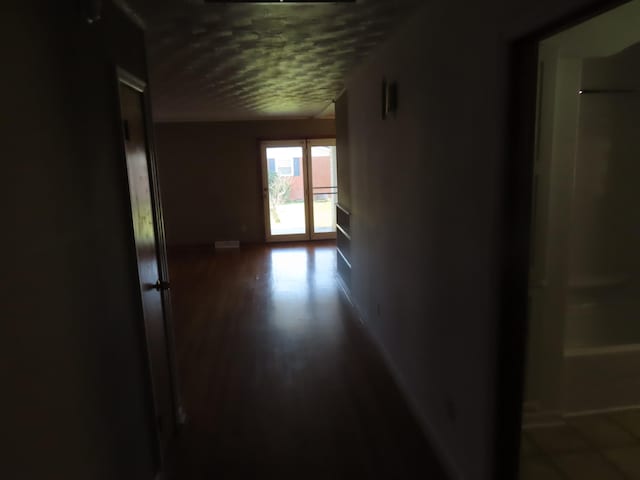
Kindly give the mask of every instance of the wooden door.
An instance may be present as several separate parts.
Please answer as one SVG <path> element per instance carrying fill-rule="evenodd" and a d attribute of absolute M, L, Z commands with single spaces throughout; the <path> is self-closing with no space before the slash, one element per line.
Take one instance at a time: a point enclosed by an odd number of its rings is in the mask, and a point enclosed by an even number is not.
<path fill-rule="evenodd" d="M 147 142 L 143 87 L 138 88 L 120 78 L 118 82 L 126 160 L 137 261 L 137 266 L 140 284 L 144 322 L 156 427 L 162 456 L 175 430 L 175 412 L 172 370 L 169 343 L 171 335 L 167 325 L 163 300 L 163 295 L 168 288 L 168 283 L 162 278 L 161 273 L 154 205 L 153 185 L 150 173 L 149 150 Z"/>

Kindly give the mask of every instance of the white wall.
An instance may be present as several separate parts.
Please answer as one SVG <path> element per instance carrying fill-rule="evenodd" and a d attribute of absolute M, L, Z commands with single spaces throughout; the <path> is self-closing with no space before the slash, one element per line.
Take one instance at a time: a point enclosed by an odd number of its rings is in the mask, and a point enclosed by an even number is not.
<path fill-rule="evenodd" d="M 577 143 L 577 126 L 579 111 L 579 97 L 577 93 L 581 86 L 582 63 L 580 59 L 570 58 L 559 58 L 557 48 L 551 48 L 543 41 L 540 51 L 539 64 L 542 85 L 540 91 L 536 168 L 535 219 L 533 223 L 533 236 L 529 293 L 530 297 L 530 311 L 526 382 L 526 401 L 536 413 L 556 414 L 562 410 L 562 390 L 565 332 L 565 316 L 568 280 L 569 250 L 569 238 L 571 227 L 571 202 Z"/>
<path fill-rule="evenodd" d="M 352 213 L 353 296 L 363 318 L 423 424 L 456 478 L 493 479 L 497 316 L 498 307 L 499 228 L 506 139 L 507 63 L 509 42 L 544 26 L 591 2 L 522 0 L 478 2 L 429 2 L 400 32 L 349 77 L 347 106 L 338 110 L 338 125 L 345 111 L 348 117 L 350 184 L 340 186 L 349 189 Z M 383 77 L 399 83 L 399 110 L 396 119 L 380 120 L 380 88 Z"/>
<path fill-rule="evenodd" d="M 583 60 L 582 86 L 586 89 L 632 89 L 636 93 L 588 94 L 580 96 L 580 116 L 577 125 L 577 155 L 572 197 L 569 276 L 570 306 L 574 307 L 568 317 L 567 346 L 589 346 L 640 343 L 640 329 L 637 323 L 640 286 L 640 257 L 637 246 L 640 239 L 640 211 L 635 206 L 640 204 L 640 192 L 638 188 L 640 147 L 637 140 L 640 135 L 638 116 L 640 104 L 640 45 L 636 44 L 613 56 Z"/>

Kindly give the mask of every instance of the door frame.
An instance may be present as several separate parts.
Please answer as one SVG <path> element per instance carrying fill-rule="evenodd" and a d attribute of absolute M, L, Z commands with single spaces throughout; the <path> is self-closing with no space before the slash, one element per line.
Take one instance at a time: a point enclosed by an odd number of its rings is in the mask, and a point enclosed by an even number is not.
<path fill-rule="evenodd" d="M 311 226 L 309 212 L 309 208 L 307 192 L 309 187 L 309 178 L 307 172 L 307 163 L 306 140 L 276 140 L 272 141 L 260 141 L 260 150 L 262 181 L 262 191 L 265 232 L 265 238 L 268 243 L 301 241 L 310 240 L 310 230 Z M 270 218 L 268 176 L 268 168 L 266 154 L 266 149 L 270 147 L 300 147 L 302 150 L 301 167 L 303 170 L 303 181 L 305 196 L 305 228 L 306 232 L 303 234 L 281 235 L 272 235 L 271 231 Z"/>
<path fill-rule="evenodd" d="M 493 473 L 492 478 L 510 480 L 517 478 L 520 462 L 520 442 L 524 393 L 526 377 L 525 360 L 528 336 L 528 299 L 532 212 L 533 172 L 535 158 L 538 85 L 538 46 L 542 40 L 628 2 L 628 0 L 595 0 L 591 5 L 555 19 L 531 33 L 509 42 L 507 49 L 507 73 L 508 89 L 506 94 L 505 157 L 502 185 L 502 196 L 497 248 L 499 263 L 498 275 L 500 294 L 499 302 L 496 362 L 496 389 Z"/>
<path fill-rule="evenodd" d="M 321 137 L 317 138 L 294 139 L 288 140 L 259 140 L 260 158 L 260 166 L 262 182 L 262 190 L 263 212 L 265 232 L 265 239 L 267 243 L 279 243 L 301 241 L 337 239 L 337 232 L 321 233 L 314 233 L 312 181 L 311 146 L 328 145 L 336 146 L 336 137 Z M 301 147 L 303 154 L 301 161 L 303 172 L 303 181 L 305 197 L 305 234 L 279 235 L 271 235 L 268 183 L 268 168 L 266 154 L 266 149 L 270 147 L 287 147 Z"/>
<path fill-rule="evenodd" d="M 151 113 L 151 104 L 148 83 L 116 64 L 114 71 L 114 84 L 116 99 L 116 118 L 122 166 L 122 172 L 128 210 L 131 257 L 131 271 L 139 285 L 140 281 L 137 262 L 137 256 L 133 226 L 125 142 L 125 134 L 122 127 L 122 117 L 120 84 L 124 84 L 140 93 L 142 101 L 142 107 L 145 141 L 147 152 L 149 178 L 156 246 L 156 253 L 160 281 L 169 283 L 169 274 L 166 237 L 157 162 L 153 132 L 153 125 Z M 169 369 L 170 388 L 172 393 L 172 428 L 174 435 L 185 420 L 178 388 L 178 377 L 170 291 L 162 289 L 161 293 Z M 137 291 L 139 306 L 141 342 L 145 357 L 145 374 L 147 378 L 146 388 L 149 404 L 150 424 L 154 437 L 154 448 L 158 464 L 157 477 L 162 474 L 167 452 L 163 450 L 160 432 L 155 421 L 156 413 L 150 355 L 145 326 L 141 292 Z"/>

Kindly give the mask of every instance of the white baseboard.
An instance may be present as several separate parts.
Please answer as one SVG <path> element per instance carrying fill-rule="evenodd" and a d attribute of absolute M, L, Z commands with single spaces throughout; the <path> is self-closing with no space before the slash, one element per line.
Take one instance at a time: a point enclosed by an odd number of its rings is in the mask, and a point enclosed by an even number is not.
<path fill-rule="evenodd" d="M 522 427 L 524 429 L 529 429 L 562 425 L 564 422 L 562 412 L 544 411 L 539 411 L 535 412 L 523 412 Z"/>
<path fill-rule="evenodd" d="M 410 393 L 400 373 L 395 367 L 388 353 L 384 347 L 376 338 L 370 330 L 361 309 L 350 294 L 345 291 L 348 299 L 352 306 L 357 319 L 363 331 L 380 355 L 386 368 L 390 373 L 394 381 L 402 396 L 405 400 L 410 410 L 412 415 L 417 421 L 431 448 L 433 448 L 435 455 L 441 462 L 449 477 L 449 480 L 463 480 L 464 478 L 452 456 L 449 453 L 447 449 L 443 446 L 427 418 L 423 415 L 416 401 Z"/>
<path fill-rule="evenodd" d="M 576 412 L 569 412 L 564 415 L 565 418 L 572 418 L 586 416 L 598 415 L 618 413 L 624 412 L 635 411 L 640 409 L 640 405 L 638 406 L 630 406 L 614 407 L 592 410 L 588 410 Z"/>

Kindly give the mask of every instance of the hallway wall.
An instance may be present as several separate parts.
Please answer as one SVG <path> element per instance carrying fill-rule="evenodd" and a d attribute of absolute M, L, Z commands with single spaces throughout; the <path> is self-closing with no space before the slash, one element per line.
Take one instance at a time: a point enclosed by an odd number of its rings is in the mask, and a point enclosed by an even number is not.
<path fill-rule="evenodd" d="M 347 194 L 352 212 L 352 294 L 363 321 L 378 344 L 428 434 L 457 479 L 478 480 L 493 478 L 497 323 L 499 304 L 499 247 L 503 205 L 502 177 L 505 166 L 508 55 L 510 42 L 543 27 L 593 2 L 582 0 L 528 0 L 492 2 L 465 2 L 462 15 L 460 4 L 443 1 L 430 2 L 350 77 L 347 83 L 347 99 L 338 101 L 339 144 L 344 131 L 348 132 L 348 154 L 351 180 Z M 382 78 L 399 83 L 399 108 L 397 116 L 382 120 L 380 95 Z"/>
<path fill-rule="evenodd" d="M 339 204 L 347 210 L 351 210 L 351 183 L 349 153 L 350 153 L 349 144 L 349 128 L 348 95 L 346 90 L 336 102 L 336 143 L 338 159 L 337 165 L 337 169 L 339 189 Z"/>
<path fill-rule="evenodd" d="M 78 480 L 121 479 L 149 480 L 153 478 L 154 460 L 142 334 L 125 165 L 122 157 L 116 99 L 114 61 L 144 79 L 146 72 L 143 33 L 106 0 L 102 20 L 91 26 L 77 13 L 77 1 L 67 0 L 55 2 L 12 0 L 4 3 L 0 50 L 4 63 L 0 155 L 0 215 L 2 219 L 0 283 L 0 337 L 2 392 L 1 398 L 3 447 L 0 465 L 3 478 L 21 480 L 41 478 Z"/>
<path fill-rule="evenodd" d="M 156 137 L 168 244 L 172 246 L 206 244 L 211 245 L 218 240 L 239 240 L 247 243 L 264 242 L 264 222 L 259 144 L 260 140 L 294 139 L 335 137 L 335 122 L 331 120 L 289 120 L 281 121 L 156 123 Z"/>

